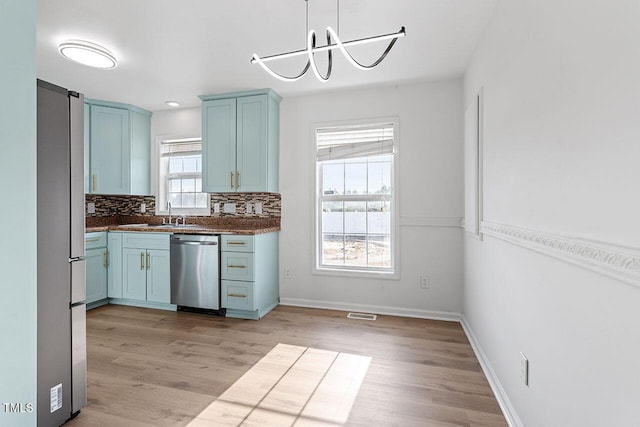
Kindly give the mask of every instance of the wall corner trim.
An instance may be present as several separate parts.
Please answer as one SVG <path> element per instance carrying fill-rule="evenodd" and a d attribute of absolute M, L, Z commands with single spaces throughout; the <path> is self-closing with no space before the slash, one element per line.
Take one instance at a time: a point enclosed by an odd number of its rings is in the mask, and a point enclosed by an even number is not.
<path fill-rule="evenodd" d="M 343 302 L 321 301 L 305 299 L 285 298 L 281 298 L 281 305 L 311 308 L 336 310 L 345 312 L 352 311 L 371 313 L 375 314 L 417 318 L 458 322 L 460 321 L 460 313 L 415 309 L 396 307 L 349 303 Z"/>
<path fill-rule="evenodd" d="M 485 375 L 504 415 L 510 427 L 523 427 L 523 424 L 510 401 L 507 394 L 499 380 L 488 359 L 467 320 L 462 314 L 460 322 Z"/>
<path fill-rule="evenodd" d="M 640 248 L 634 248 L 562 235 L 509 225 L 482 221 L 481 226 L 481 233 L 573 264 L 596 272 L 635 286 L 640 287 Z"/>

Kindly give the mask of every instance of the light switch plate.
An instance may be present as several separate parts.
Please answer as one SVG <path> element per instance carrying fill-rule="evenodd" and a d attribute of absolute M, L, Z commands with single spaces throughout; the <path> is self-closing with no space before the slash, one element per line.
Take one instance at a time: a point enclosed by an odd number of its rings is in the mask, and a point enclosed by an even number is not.
<path fill-rule="evenodd" d="M 94 214 L 95 212 L 95 203 L 91 202 L 87 203 L 87 213 L 90 214 Z"/>
<path fill-rule="evenodd" d="M 142 213 L 146 213 L 146 203 L 141 203 L 140 208 L 140 212 Z"/>
<path fill-rule="evenodd" d="M 218 202 L 214 203 L 214 213 L 220 213 L 220 203 L 216 203 Z"/>
<path fill-rule="evenodd" d="M 255 213 L 257 214 L 261 214 L 263 213 L 262 206 L 262 202 L 255 202 L 254 207 L 255 205 Z"/>
<path fill-rule="evenodd" d="M 223 209 L 225 214 L 226 213 L 236 213 L 236 207 L 235 203 L 225 203 Z"/>
<path fill-rule="evenodd" d="M 246 215 L 247 214 L 253 214 L 253 205 L 250 203 L 246 203 L 245 208 Z"/>

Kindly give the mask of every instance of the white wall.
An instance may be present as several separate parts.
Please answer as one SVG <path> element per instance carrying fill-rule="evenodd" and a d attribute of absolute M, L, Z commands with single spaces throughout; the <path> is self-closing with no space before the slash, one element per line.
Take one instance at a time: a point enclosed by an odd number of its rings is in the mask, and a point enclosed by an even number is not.
<path fill-rule="evenodd" d="M 8 102 L 4 102 L 0 107 L 0 181 L 4 183 L 0 205 L 7 216 L 6 221 L 0 221 L 0 235 L 2 239 L 0 246 L 0 269 L 2 276 L 0 283 L 0 325 L 1 329 L 0 372 L 0 425 L 23 426 L 36 425 L 35 413 L 9 413 L 2 403 L 31 404 L 35 411 L 36 405 L 37 275 L 36 252 L 36 76 L 35 29 L 36 11 L 35 0 L 0 0 L 0 49 L 3 59 L 0 68 L 0 91 Z"/>
<path fill-rule="evenodd" d="M 202 120 L 200 107 L 190 108 L 171 110 L 166 110 L 154 112 L 151 121 L 151 130 L 152 142 L 158 137 L 200 137 L 202 133 L 201 119 Z"/>
<path fill-rule="evenodd" d="M 457 79 L 431 83 L 414 84 L 286 98 L 281 102 L 280 139 L 280 191 L 282 195 L 282 229 L 280 237 L 280 294 L 283 303 L 301 305 L 392 313 L 417 316 L 440 316 L 454 319 L 461 309 L 462 257 L 462 233 L 459 227 L 437 227 L 417 224 L 456 223 L 462 215 L 463 157 L 463 129 L 462 82 Z M 399 116 L 400 230 L 400 280 L 363 279 L 312 275 L 313 210 L 315 162 L 315 142 L 312 138 L 311 129 L 313 123 L 376 118 Z M 420 289 L 419 278 L 421 274 L 430 274 L 431 286 L 429 290 Z M 291 279 L 284 278 L 284 269 L 290 269 Z"/>
<path fill-rule="evenodd" d="M 521 228 L 517 231 L 543 237 L 538 243 L 548 246 L 569 237 L 590 239 L 589 247 L 633 254 L 640 254 L 640 199 L 638 189 L 640 178 L 640 80 L 640 4 L 636 1 L 519 0 L 501 2 L 465 76 L 465 106 L 482 86 L 484 94 L 484 221 Z M 547 250 L 547 256 L 487 235 L 483 241 L 465 237 L 464 317 L 515 412 L 513 418 L 528 426 L 639 426 L 640 378 L 637 369 L 640 358 L 640 280 L 620 281 L 561 260 L 557 256 L 571 250 Z M 530 383 L 527 388 L 519 378 L 519 354 L 522 350 L 530 359 Z M 640 278 L 632 264 L 625 269 Z M 599 265 L 617 262 L 612 257 Z M 522 238 L 514 241 L 528 245 Z"/>

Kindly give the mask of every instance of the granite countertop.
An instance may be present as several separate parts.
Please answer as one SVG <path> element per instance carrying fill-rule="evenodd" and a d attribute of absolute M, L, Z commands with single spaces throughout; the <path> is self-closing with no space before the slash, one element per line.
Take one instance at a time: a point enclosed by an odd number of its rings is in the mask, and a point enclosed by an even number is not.
<path fill-rule="evenodd" d="M 188 218 L 186 226 L 164 226 L 158 222 L 161 218 L 147 217 L 122 217 L 98 218 L 87 218 L 85 232 L 115 231 L 134 232 L 155 232 L 189 234 L 235 234 L 252 235 L 280 231 L 280 219 L 258 219 L 246 220 L 219 218 Z M 189 223 L 190 219 L 196 223 Z"/>

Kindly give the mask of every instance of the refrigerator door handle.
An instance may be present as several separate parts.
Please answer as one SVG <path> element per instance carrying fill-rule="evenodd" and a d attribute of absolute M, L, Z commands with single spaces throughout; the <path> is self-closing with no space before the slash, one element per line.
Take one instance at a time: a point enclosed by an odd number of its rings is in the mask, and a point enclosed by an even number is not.
<path fill-rule="evenodd" d="M 77 257 L 70 257 L 68 260 L 69 263 L 81 261 L 86 260 L 86 257 L 84 256 L 81 256 Z"/>
<path fill-rule="evenodd" d="M 84 96 L 75 92 L 70 92 L 68 97 L 69 103 L 69 118 L 70 122 L 69 126 L 70 172 L 70 218 L 71 222 L 70 231 L 71 244 L 69 257 L 81 257 L 85 255 L 85 217 L 84 178 Z"/>

